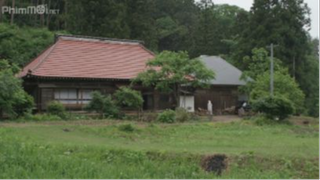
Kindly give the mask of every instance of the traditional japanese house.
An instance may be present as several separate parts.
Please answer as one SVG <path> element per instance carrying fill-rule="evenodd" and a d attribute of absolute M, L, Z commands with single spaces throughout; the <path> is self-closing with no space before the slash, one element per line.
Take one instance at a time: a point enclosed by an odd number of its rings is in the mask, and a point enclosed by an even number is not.
<path fill-rule="evenodd" d="M 23 85 L 26 91 L 34 97 L 38 111 L 45 110 L 49 102 L 55 100 L 60 102 L 65 105 L 68 109 L 82 109 L 91 99 L 90 92 L 98 90 L 106 94 L 112 93 L 121 86 L 129 85 L 131 80 L 137 76 L 137 74 L 145 69 L 147 60 L 154 58 L 154 54 L 143 46 L 142 42 L 138 41 L 113 39 L 93 37 L 66 35 L 57 35 L 53 44 L 23 68 L 19 75 L 23 80 Z M 136 86 L 134 88 L 142 92 L 144 100 L 144 109 L 150 110 L 167 108 L 171 105 L 168 100 L 168 96 L 160 94 L 152 89 Z"/>

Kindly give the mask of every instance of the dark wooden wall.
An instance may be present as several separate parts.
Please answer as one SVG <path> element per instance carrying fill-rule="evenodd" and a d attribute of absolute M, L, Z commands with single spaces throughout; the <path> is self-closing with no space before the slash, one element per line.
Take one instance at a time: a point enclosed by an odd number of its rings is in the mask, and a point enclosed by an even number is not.
<path fill-rule="evenodd" d="M 223 109 L 232 107 L 233 106 L 237 106 L 238 100 L 238 86 L 211 86 L 210 88 L 206 89 L 200 89 L 196 90 L 195 95 L 195 109 L 198 110 L 200 109 L 198 108 L 207 109 L 207 104 L 210 99 L 213 105 L 213 112 L 219 114 Z"/>
<path fill-rule="evenodd" d="M 48 103 L 54 100 L 54 94 L 56 90 L 61 89 L 77 89 L 77 92 L 87 89 L 96 90 L 101 92 L 105 94 L 113 94 L 119 87 L 124 86 L 129 86 L 131 81 L 121 80 L 94 80 L 72 79 L 34 79 L 24 79 L 23 85 L 25 89 L 28 93 L 34 97 L 36 104 L 38 110 L 41 111 L 46 109 Z M 147 88 L 137 85 L 132 88 L 141 92 L 145 102 L 143 106 L 144 110 L 154 110 L 165 109 L 170 108 L 171 104 L 168 100 L 167 96 L 160 93 L 151 88 Z M 84 104 L 73 104 L 71 105 L 64 105 L 69 109 L 76 110 L 80 110 L 84 108 Z"/>

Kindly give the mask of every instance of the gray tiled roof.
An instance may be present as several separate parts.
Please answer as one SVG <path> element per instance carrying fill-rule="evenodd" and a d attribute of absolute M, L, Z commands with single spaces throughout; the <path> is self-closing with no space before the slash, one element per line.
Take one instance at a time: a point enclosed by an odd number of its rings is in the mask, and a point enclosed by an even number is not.
<path fill-rule="evenodd" d="M 200 55 L 200 60 L 204 63 L 206 67 L 214 71 L 215 73 L 215 79 L 211 81 L 211 84 L 218 85 L 244 85 L 247 83 L 243 80 L 240 80 L 241 74 L 242 76 L 242 71 L 232 65 L 225 60 L 218 56 L 212 56 Z"/>

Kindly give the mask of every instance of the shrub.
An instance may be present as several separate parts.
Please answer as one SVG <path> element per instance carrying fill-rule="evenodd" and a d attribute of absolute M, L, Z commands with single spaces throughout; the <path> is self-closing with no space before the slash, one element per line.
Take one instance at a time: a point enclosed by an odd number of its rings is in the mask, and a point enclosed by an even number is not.
<path fill-rule="evenodd" d="M 249 120 L 253 122 L 254 124 L 259 126 L 272 125 L 278 125 L 279 123 L 284 125 L 288 125 L 292 124 L 287 120 L 279 121 L 270 121 L 270 119 L 269 119 L 265 116 L 261 115 L 257 115 L 255 116 L 250 118 Z"/>
<path fill-rule="evenodd" d="M 0 59 L 0 118 L 3 118 L 3 114 L 10 118 L 15 118 L 24 114 L 28 112 L 31 112 L 33 105 L 33 99 L 25 92 L 24 91 L 22 85 L 22 80 L 16 77 L 15 74 L 20 71 L 16 64 L 11 64 L 6 60 Z"/>
<path fill-rule="evenodd" d="M 19 118 L 18 121 L 55 121 L 62 120 L 62 118 L 60 116 L 48 114 L 44 113 L 45 114 L 34 114 L 36 115 L 27 114 L 24 116 Z"/>
<path fill-rule="evenodd" d="M 34 105 L 34 100 L 32 96 L 28 95 L 25 91 L 19 91 L 21 92 L 17 93 L 15 97 L 14 96 L 13 109 L 14 111 L 18 117 L 20 117 L 26 114 L 31 114 L 33 108 L 35 104 Z"/>
<path fill-rule="evenodd" d="M 132 126 L 134 125 L 128 124 L 122 124 L 124 125 L 119 125 L 118 128 L 120 131 L 131 132 L 132 132 L 136 129 Z"/>
<path fill-rule="evenodd" d="M 88 105 L 87 104 L 86 110 L 91 111 L 95 111 L 101 114 L 103 118 L 106 117 L 115 118 L 119 117 L 119 110 L 115 103 L 110 95 L 106 96 L 102 95 L 100 92 L 96 91 L 92 93 L 92 99 Z"/>
<path fill-rule="evenodd" d="M 298 83 L 286 72 L 279 71 L 275 71 L 274 74 L 274 94 L 276 97 L 280 96 L 285 98 L 291 101 L 295 110 L 296 113 L 299 114 L 303 112 L 304 108 L 305 96 L 303 92 L 299 87 Z M 266 73 L 261 73 L 258 77 L 254 82 L 253 88 L 251 92 L 250 93 L 250 99 L 253 100 L 258 100 L 269 95 L 270 73 L 268 72 L 264 72 Z"/>
<path fill-rule="evenodd" d="M 176 110 L 176 114 L 175 118 L 177 122 L 185 122 L 190 120 L 191 119 L 191 115 L 183 108 L 177 108 Z"/>
<path fill-rule="evenodd" d="M 55 115 L 61 117 L 63 119 L 67 118 L 66 117 L 66 111 L 64 105 L 57 101 L 52 101 L 48 104 L 47 108 L 47 112 L 51 115 Z"/>
<path fill-rule="evenodd" d="M 283 97 L 275 97 L 277 96 L 271 97 L 270 96 L 268 97 L 262 98 L 256 101 L 254 101 L 252 105 L 255 112 L 260 112 L 264 113 L 267 117 L 267 118 L 272 119 L 284 120 L 286 118 L 290 115 L 294 113 L 294 107 L 292 102 L 287 99 Z"/>
<path fill-rule="evenodd" d="M 120 89 L 115 92 L 114 96 L 116 100 L 117 105 L 121 107 L 126 107 L 136 109 L 141 108 L 143 104 L 143 99 L 140 92 L 138 91 L 133 90 L 130 88 L 125 87 L 121 87 Z"/>
<path fill-rule="evenodd" d="M 157 120 L 158 121 L 164 123 L 174 123 L 176 119 L 176 116 L 175 111 L 171 110 L 166 110 L 164 111 L 158 115 Z"/>

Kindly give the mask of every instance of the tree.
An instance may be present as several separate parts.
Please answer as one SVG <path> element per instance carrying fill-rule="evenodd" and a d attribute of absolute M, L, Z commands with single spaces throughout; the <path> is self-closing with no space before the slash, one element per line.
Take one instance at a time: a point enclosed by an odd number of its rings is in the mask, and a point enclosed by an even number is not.
<path fill-rule="evenodd" d="M 20 28 L 15 25 L 9 25 L 1 22 L 0 27 L 0 59 L 6 59 L 12 64 L 16 64 L 20 66 L 20 67 L 24 65 L 30 61 L 34 58 L 39 54 L 53 42 L 53 33 L 45 29 L 33 28 L 26 27 Z"/>
<path fill-rule="evenodd" d="M 142 40 L 144 41 L 146 46 L 153 50 L 156 50 L 158 46 L 157 34 L 155 33 L 156 31 L 156 21 L 154 17 L 155 5 L 155 1 L 153 0 L 137 0 L 133 1 L 127 1 L 128 11 L 127 15 L 126 20 L 130 29 L 130 38 L 133 39 Z"/>
<path fill-rule="evenodd" d="M 243 73 L 241 77 L 242 79 L 247 81 L 247 83 L 245 86 L 239 87 L 241 91 L 247 94 L 250 94 L 257 79 L 262 73 L 267 72 L 269 71 L 270 67 L 270 59 L 268 55 L 268 52 L 263 48 L 254 48 L 252 51 L 252 55 L 251 57 L 247 56 L 243 58 L 243 62 L 247 64 L 248 67 L 247 70 L 243 71 Z M 280 60 L 274 58 L 274 70 L 277 71 L 283 70 L 282 64 Z"/>
<path fill-rule="evenodd" d="M 292 102 L 295 109 L 298 114 L 302 113 L 304 109 L 304 100 L 305 96 L 301 89 L 300 90 L 299 86 L 292 77 L 291 78 L 288 72 L 280 71 L 275 71 L 274 76 L 274 96 L 281 97 L 283 97 L 287 99 Z M 258 76 L 253 85 L 252 91 L 250 93 L 250 100 L 252 101 L 257 100 L 261 98 L 266 97 L 270 95 L 270 74 L 269 72 L 265 72 Z"/>
<path fill-rule="evenodd" d="M 217 49 L 219 46 L 220 41 L 219 43 L 218 25 L 218 21 L 217 16 L 214 10 L 214 5 L 212 1 L 213 0 L 202 0 L 198 5 L 201 11 L 200 10 L 199 22 L 197 30 L 196 46 L 197 50 L 197 55 L 215 55 L 219 53 Z"/>
<path fill-rule="evenodd" d="M 237 64 L 242 69 L 246 69 L 248 65 L 242 62 L 242 58 L 247 55 L 251 55 L 250 53 L 253 48 L 264 48 L 272 43 L 279 45 L 275 49 L 275 53 L 280 60 L 289 68 L 290 72 L 294 77 L 295 74 L 299 75 L 299 72 L 293 72 L 293 65 L 294 61 L 297 67 L 306 60 L 304 56 L 309 52 L 307 35 L 309 35 L 304 28 L 308 28 L 310 26 L 309 9 L 303 0 L 283 0 L 279 1 L 261 0 L 255 0 L 250 12 L 249 22 L 239 38 L 238 50 L 234 54 Z M 300 83 L 301 79 L 298 79 Z"/>
<path fill-rule="evenodd" d="M 11 14 L 10 23 L 12 26 L 14 22 L 14 14 L 16 14 L 12 12 Z M 15 0 L 12 0 L 12 2 L 11 7 L 15 7 Z"/>
<path fill-rule="evenodd" d="M 196 28 L 198 19 L 199 8 L 195 5 L 194 0 L 174 0 L 176 1 L 168 0 L 155 0 L 155 7 L 154 17 L 156 21 L 156 31 L 158 43 L 158 51 L 168 50 L 171 51 L 179 51 L 184 50 L 190 52 L 194 50 L 196 46 L 195 45 Z"/>
<path fill-rule="evenodd" d="M 0 118 L 2 118 L 4 113 L 5 114 L 11 117 L 21 116 L 25 113 L 26 113 L 30 112 L 33 107 L 34 103 L 32 97 L 25 93 L 22 87 L 22 81 L 16 77 L 15 78 L 15 74 L 19 71 L 19 68 L 15 65 L 11 65 L 5 60 L 0 60 Z"/>
<path fill-rule="evenodd" d="M 310 46 L 312 50 L 311 54 L 306 56 L 306 60 L 304 64 L 296 69 L 300 70 L 299 71 L 303 70 L 303 74 L 301 74 L 301 78 L 304 80 L 300 82 L 301 87 L 306 94 L 305 102 L 305 106 L 307 110 L 309 115 L 316 117 L 319 117 L 319 64 L 319 53 L 318 55 L 319 49 L 319 40 L 317 39 L 313 39 L 315 40 L 310 40 Z"/>
<path fill-rule="evenodd" d="M 99 36 L 113 38 L 123 38 L 127 39 L 130 38 L 130 29 L 127 21 L 128 13 L 128 7 L 125 0 L 121 0 L 117 1 L 103 0 L 69 0 L 65 3 L 68 10 L 68 15 L 66 19 L 66 22 L 68 25 L 66 30 L 70 31 L 72 33 L 82 35 Z"/>
<path fill-rule="evenodd" d="M 2 24 L 3 18 L 3 13 L 2 15 L 3 11 L 2 13 L 2 8 L 5 2 L 5 0 L 0 0 L 0 21 Z"/>
<path fill-rule="evenodd" d="M 244 79 L 250 79 L 245 86 L 240 89 L 249 95 L 250 101 L 254 101 L 259 99 L 265 97 L 269 96 L 270 92 L 270 59 L 266 50 L 262 48 L 258 49 L 256 48 L 252 50 L 252 57 L 245 57 L 243 61 L 248 64 L 248 70 L 244 71 L 242 77 Z M 305 96 L 296 81 L 290 76 L 287 68 L 284 68 L 280 60 L 275 58 L 274 61 L 274 92 L 275 96 L 282 96 L 293 102 L 294 106 L 298 113 L 302 112 L 304 105 L 304 100 Z"/>
<path fill-rule="evenodd" d="M 179 108 L 180 91 L 183 85 L 189 85 L 195 87 L 202 87 L 206 85 L 210 80 L 214 78 L 214 72 L 206 68 L 202 62 L 198 59 L 190 59 L 187 53 L 182 51 L 178 52 L 163 51 L 163 52 L 157 55 L 154 59 L 147 62 L 147 70 L 139 74 L 133 83 L 142 82 L 142 85 L 155 87 L 155 89 L 159 90 L 164 92 L 173 93 L 173 94 Z"/>

